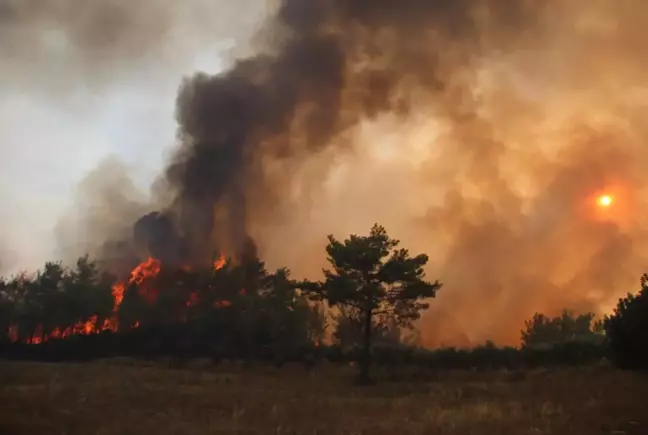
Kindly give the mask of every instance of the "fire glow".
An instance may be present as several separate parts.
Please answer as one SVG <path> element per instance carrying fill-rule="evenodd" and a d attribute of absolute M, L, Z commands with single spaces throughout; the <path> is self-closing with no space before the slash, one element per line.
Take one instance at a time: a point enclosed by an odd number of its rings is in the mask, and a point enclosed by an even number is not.
<path fill-rule="evenodd" d="M 25 340 L 25 344 L 39 344 L 52 339 L 64 339 L 73 335 L 89 335 L 96 334 L 106 331 L 117 332 L 119 328 L 118 314 L 120 306 L 123 301 L 126 289 L 134 284 L 145 301 L 151 304 L 155 303 L 157 296 L 154 279 L 159 275 L 162 266 L 160 260 L 150 257 L 137 265 L 131 272 L 127 281 L 121 281 L 113 285 L 111 291 L 113 299 L 113 307 L 111 317 L 100 321 L 95 314 L 85 321 L 63 330 L 56 328 L 49 334 L 44 334 L 42 325 L 38 326 L 34 334 Z M 212 264 L 213 270 L 223 269 L 227 261 L 224 255 L 220 255 Z M 16 326 L 11 326 L 9 332 L 9 340 L 18 342 L 19 332 Z M 194 292 L 189 297 L 188 306 L 196 304 L 198 297 Z M 226 307 L 230 305 L 229 301 L 219 301 L 215 305 L 219 307 Z M 125 329 L 134 329 L 140 326 L 140 322 L 136 322 Z"/>

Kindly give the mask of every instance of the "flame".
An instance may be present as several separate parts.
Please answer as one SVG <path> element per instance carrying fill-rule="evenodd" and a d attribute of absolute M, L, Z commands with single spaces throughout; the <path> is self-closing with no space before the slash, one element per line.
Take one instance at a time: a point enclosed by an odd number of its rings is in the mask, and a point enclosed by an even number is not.
<path fill-rule="evenodd" d="M 155 258 L 149 257 L 148 259 L 138 265 L 131 273 L 131 277 L 129 281 L 130 284 L 137 284 L 140 295 L 149 303 L 154 303 L 157 297 L 157 290 L 149 285 L 146 284 L 148 280 L 157 276 L 161 269 L 161 262 Z"/>
<path fill-rule="evenodd" d="M 213 264 L 213 268 L 214 270 L 218 270 L 224 267 L 227 261 L 225 256 L 221 254 L 218 259 L 214 260 Z"/>
<path fill-rule="evenodd" d="M 148 278 L 156 276 L 160 272 L 161 266 L 160 261 L 151 257 L 148 258 L 148 259 L 138 265 L 131 273 L 130 283 L 135 283 L 139 285 Z"/>
<path fill-rule="evenodd" d="M 113 311 L 117 311 L 123 299 L 123 297 L 125 289 L 125 285 L 121 282 L 116 284 L 112 287 L 112 293 L 114 301 L 113 310 Z"/>
<path fill-rule="evenodd" d="M 128 280 L 118 282 L 112 286 L 113 307 L 111 316 L 101 321 L 94 315 L 87 319 L 65 329 L 57 328 L 46 335 L 43 331 L 42 325 L 37 327 L 36 332 L 24 341 L 28 344 L 37 344 L 45 342 L 51 339 L 63 339 L 72 335 L 88 335 L 95 334 L 105 331 L 118 331 L 118 311 L 123 301 L 127 286 L 136 284 L 140 293 L 152 304 L 157 296 L 157 292 L 148 281 L 158 275 L 161 269 L 161 262 L 153 257 L 149 257 L 136 266 L 130 273 Z M 227 264 L 227 259 L 223 254 L 213 261 L 213 270 L 221 269 Z M 19 330 L 16 325 L 11 325 L 8 335 L 11 341 L 18 341 L 20 337 Z M 186 307 L 195 306 L 200 302 L 199 297 L 196 293 L 191 293 L 186 303 Z M 231 300 L 218 300 L 213 303 L 215 308 L 225 308 L 231 306 Z M 129 327 L 134 329 L 140 327 L 140 322 L 136 321 Z M 239 292 L 241 296 L 246 296 L 246 290 L 242 288 Z M 184 266 L 181 270 L 191 271 L 190 266 Z"/>

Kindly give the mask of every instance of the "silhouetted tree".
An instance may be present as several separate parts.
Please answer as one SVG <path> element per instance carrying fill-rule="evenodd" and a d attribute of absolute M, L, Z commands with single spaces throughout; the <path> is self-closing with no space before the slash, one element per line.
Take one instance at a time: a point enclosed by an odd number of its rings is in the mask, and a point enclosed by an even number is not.
<path fill-rule="evenodd" d="M 289 278 L 290 274 L 288 270 L 284 268 L 266 276 L 263 286 L 263 302 L 261 306 L 259 319 L 263 321 L 261 327 L 267 332 L 275 360 L 278 364 L 291 354 L 295 354 L 300 349 L 311 348 L 321 340 L 325 330 L 325 319 L 318 305 L 309 304 L 308 300 L 297 292 Z"/>
<path fill-rule="evenodd" d="M 10 284 L 15 302 L 14 306 L 15 310 L 13 317 L 15 322 L 16 339 L 32 342 L 42 335 L 42 324 L 45 319 L 47 307 L 45 305 L 45 299 L 46 295 L 38 284 L 34 276 L 23 273 L 13 279 Z"/>
<path fill-rule="evenodd" d="M 420 311 L 430 306 L 423 300 L 435 296 L 441 285 L 438 281 L 426 282 L 423 267 L 428 261 L 428 256 L 423 254 L 412 257 L 406 249 L 396 249 L 400 242 L 389 237 L 384 227 L 375 223 L 368 236 L 352 235 L 342 243 L 330 235 L 327 248 L 328 260 L 333 269 L 324 269 L 325 280 L 320 282 L 304 281 L 296 283 L 296 287 L 308 293 L 316 300 L 325 300 L 332 306 L 341 305 L 356 310 L 362 322 L 362 351 L 359 363 L 359 383 L 368 383 L 370 379 L 371 350 L 375 320 L 393 319 L 400 326 L 411 326 L 411 322 L 420 317 Z"/>
<path fill-rule="evenodd" d="M 612 314 L 604 318 L 604 327 L 614 362 L 623 369 L 648 370 L 648 274 L 644 274 L 640 281 L 641 288 L 637 295 L 629 293 L 625 298 L 620 298 L 617 305 Z"/>
<path fill-rule="evenodd" d="M 15 295 L 13 290 L 12 283 L 4 278 L 0 278 L 0 343 L 7 342 L 10 338 L 12 325 L 15 323 Z"/>
<path fill-rule="evenodd" d="M 60 263 L 55 263 L 47 262 L 42 271 L 38 272 L 33 283 L 34 289 L 38 289 L 37 297 L 40 301 L 38 309 L 43 336 L 47 336 L 62 325 L 68 324 L 70 320 L 69 312 L 66 308 L 66 293 L 69 288 L 69 273 L 67 273 Z"/>
<path fill-rule="evenodd" d="M 112 285 L 114 284 L 115 278 L 108 274 L 101 272 L 96 263 L 90 260 L 87 255 L 78 259 L 75 269 L 69 271 L 69 274 L 65 277 L 64 292 L 68 301 L 70 311 L 69 320 L 75 323 L 81 322 L 85 322 L 94 317 L 97 319 L 97 324 L 100 324 L 111 315 L 113 307 Z"/>
<path fill-rule="evenodd" d="M 521 331 L 521 338 L 523 347 L 546 346 L 568 342 L 600 342 L 604 339 L 602 321 L 594 321 L 595 317 L 594 313 L 587 313 L 578 315 L 565 309 L 559 316 L 549 317 L 543 314 L 537 313 L 529 320 L 525 322 L 525 329 Z"/>

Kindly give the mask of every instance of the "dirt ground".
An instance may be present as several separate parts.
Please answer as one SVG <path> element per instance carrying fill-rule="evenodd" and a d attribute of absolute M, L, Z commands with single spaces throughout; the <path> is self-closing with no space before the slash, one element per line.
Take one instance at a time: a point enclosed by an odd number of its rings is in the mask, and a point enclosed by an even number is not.
<path fill-rule="evenodd" d="M 99 434 L 103 435 L 238 434 L 478 434 L 491 435 L 558 434 L 581 435 L 611 434 L 648 435 L 648 378 L 603 367 L 577 368 L 520 372 L 462 372 L 422 373 L 403 368 L 402 379 L 397 382 L 377 375 L 377 384 L 370 387 L 354 387 L 352 368 L 326 365 L 307 373 L 302 366 L 274 367 L 241 367 L 226 363 L 215 367 L 206 361 L 195 361 L 179 370 L 164 363 L 117 359 L 83 364 L 55 364 L 0 362 L 0 435 Z"/>

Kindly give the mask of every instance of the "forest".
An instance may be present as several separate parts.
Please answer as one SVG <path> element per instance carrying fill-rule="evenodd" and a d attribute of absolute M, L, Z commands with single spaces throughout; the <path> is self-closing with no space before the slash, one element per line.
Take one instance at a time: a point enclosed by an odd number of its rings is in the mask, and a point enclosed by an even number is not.
<path fill-rule="evenodd" d="M 0 280 L 0 328 L 2 332 L 1 358 L 48 361 L 85 360 L 126 355 L 140 358 L 173 357 L 179 366 L 194 358 L 209 358 L 216 364 L 224 360 L 263 361 L 279 366 L 292 360 L 310 367 L 323 360 L 357 364 L 359 380 L 369 381 L 369 367 L 373 364 L 395 367 L 414 364 L 434 368 L 509 368 L 585 364 L 607 359 L 624 369 L 648 369 L 648 276 L 640 278 L 640 291 L 620 298 L 616 309 L 598 321 L 593 314 L 566 311 L 554 317 L 538 313 L 521 326 L 519 347 L 499 347 L 490 342 L 468 349 L 451 348 L 423 349 L 416 340 L 416 322 L 432 302 L 442 282 L 428 280 L 423 269 L 429 259 L 426 254 L 412 255 L 376 223 L 366 236 L 353 235 L 342 241 L 330 236 L 325 250 L 330 265 L 321 281 L 294 280 L 287 268 L 270 271 L 255 254 L 235 259 L 219 255 L 205 269 L 167 268 L 156 258 L 145 258 L 124 280 L 105 272 L 87 256 L 79 259 L 73 268 L 52 261 L 34 273 L 24 273 Z"/>

